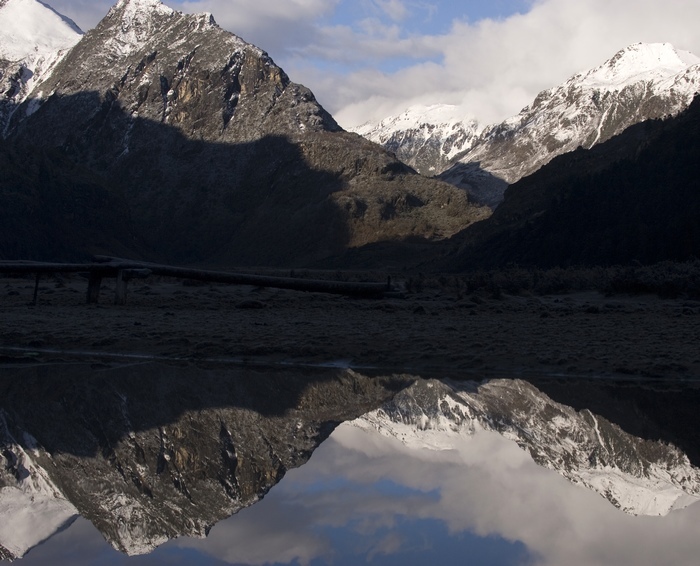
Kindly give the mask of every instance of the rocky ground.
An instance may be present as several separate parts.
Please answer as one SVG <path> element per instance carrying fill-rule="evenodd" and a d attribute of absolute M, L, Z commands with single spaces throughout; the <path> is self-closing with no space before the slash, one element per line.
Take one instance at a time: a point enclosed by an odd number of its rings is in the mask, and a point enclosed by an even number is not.
<path fill-rule="evenodd" d="M 423 287 L 419 292 L 405 293 L 403 298 L 357 299 L 325 294 L 225 285 L 198 285 L 166 278 L 131 282 L 126 306 L 113 306 L 113 282 L 104 284 L 99 305 L 86 305 L 86 281 L 76 276 L 42 280 L 36 306 L 31 305 L 34 279 L 0 278 L 0 357 L 5 363 L 30 359 L 67 359 L 80 352 L 93 356 L 135 355 L 195 359 L 230 359 L 253 363 L 340 363 L 358 367 L 375 367 L 393 372 L 406 371 L 432 377 L 463 377 L 553 374 L 700 378 L 700 302 L 684 299 L 663 299 L 650 295 L 606 297 L 594 291 L 564 295 L 530 296 L 459 294 L 436 285 Z"/>

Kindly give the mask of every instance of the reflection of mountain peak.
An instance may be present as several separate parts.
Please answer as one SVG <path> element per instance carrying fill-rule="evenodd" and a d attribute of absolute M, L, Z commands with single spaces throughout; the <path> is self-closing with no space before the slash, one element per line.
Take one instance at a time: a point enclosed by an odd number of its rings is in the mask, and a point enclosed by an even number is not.
<path fill-rule="evenodd" d="M 437 449 L 449 449 L 451 435 L 471 435 L 478 429 L 493 430 L 514 441 L 529 453 L 538 464 L 556 471 L 574 483 L 582 485 L 599 493 L 625 512 L 635 515 L 665 515 L 674 509 L 682 508 L 700 499 L 700 470 L 691 465 L 686 455 L 672 445 L 641 439 L 628 434 L 615 424 L 586 410 L 578 411 L 554 401 L 529 383 L 518 380 L 492 380 L 472 389 L 464 389 L 461 383 L 453 387 L 436 381 L 418 382 L 380 409 L 356 421 L 357 426 L 377 428 L 382 434 L 396 437 L 407 445 Z"/>
<path fill-rule="evenodd" d="M 4 465 L 0 467 L 0 548 L 0 559 L 10 559 L 23 555 L 29 550 L 69 524 L 77 517 L 77 510 L 64 496 L 45 470 L 34 461 L 33 455 L 37 453 L 36 441 L 28 434 L 24 432 L 21 444 L 14 438 L 8 428 L 6 413 L 0 409 L 0 446 L 2 453 L 0 460 Z"/>
<path fill-rule="evenodd" d="M 0 524 L 13 527 L 8 534 L 0 526 L 0 544 L 16 557 L 54 532 L 77 512 L 92 522 L 115 548 L 130 555 L 147 553 L 170 539 L 180 536 L 205 537 L 212 525 L 261 499 L 290 469 L 302 465 L 341 421 L 356 418 L 386 401 L 402 380 L 367 378 L 348 370 L 304 371 L 225 369 L 205 371 L 194 368 L 147 365 L 99 372 L 79 367 L 52 369 L 52 379 L 42 379 L 44 369 L 4 370 L 0 382 L 5 415 L 0 424 Z M 42 516 L 43 537 L 20 540 L 19 517 L 29 517 L 28 513 Z M 43 506 L 54 513 L 55 519 L 42 515 Z M 32 497 L 40 507 L 26 505 Z"/>

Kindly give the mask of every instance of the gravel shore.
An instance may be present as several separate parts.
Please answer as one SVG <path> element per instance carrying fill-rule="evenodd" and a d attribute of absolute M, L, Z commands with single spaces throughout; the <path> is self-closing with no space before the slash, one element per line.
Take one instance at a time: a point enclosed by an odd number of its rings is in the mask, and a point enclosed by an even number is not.
<path fill-rule="evenodd" d="M 104 284 L 99 305 L 85 305 L 86 281 L 76 277 L 47 279 L 41 283 L 37 305 L 30 305 L 34 288 L 34 279 L 0 278 L 0 358 L 9 362 L 25 359 L 65 359 L 79 354 L 97 357 L 126 355 L 199 360 L 232 360 L 248 363 L 337 364 L 396 372 L 406 371 L 433 377 L 509 376 L 514 375 L 631 376 L 700 379 L 700 302 L 680 299 L 668 300 L 649 295 L 606 297 L 595 291 L 551 296 L 459 296 L 436 287 L 405 294 L 403 298 L 359 299 L 323 294 L 229 285 L 194 285 L 168 278 L 131 281 L 126 306 L 113 306 L 113 284 Z"/>

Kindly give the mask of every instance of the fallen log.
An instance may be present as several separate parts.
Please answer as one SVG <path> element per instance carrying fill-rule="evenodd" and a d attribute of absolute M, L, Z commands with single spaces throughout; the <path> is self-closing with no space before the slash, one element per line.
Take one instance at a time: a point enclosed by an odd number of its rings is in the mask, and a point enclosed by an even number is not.
<path fill-rule="evenodd" d="M 122 265 L 122 266 L 147 268 L 155 275 L 168 276 L 183 279 L 190 279 L 204 282 L 248 285 L 311 292 L 320 292 L 352 296 L 373 297 L 382 297 L 385 293 L 393 290 L 389 282 L 385 283 L 332 281 L 269 276 L 214 271 L 170 266 L 144 262 L 135 262 L 107 256 L 95 256 L 95 260 L 106 265 Z"/>

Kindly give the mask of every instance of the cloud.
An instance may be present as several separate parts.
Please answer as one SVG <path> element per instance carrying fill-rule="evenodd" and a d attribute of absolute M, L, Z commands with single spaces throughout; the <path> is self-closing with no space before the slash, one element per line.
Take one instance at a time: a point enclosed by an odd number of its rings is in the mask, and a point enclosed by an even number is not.
<path fill-rule="evenodd" d="M 314 45 L 323 39 L 319 23 L 323 18 L 331 14 L 340 0 L 286 0 L 282 3 L 277 0 L 228 0 L 172 1 L 166 0 L 166 4 L 178 10 L 188 13 L 211 12 L 219 25 L 276 56 L 303 46 Z"/>
<path fill-rule="evenodd" d="M 212 12 L 220 25 L 267 51 L 295 82 L 306 84 L 343 126 L 350 127 L 400 112 L 411 104 L 451 103 L 461 105 L 465 114 L 477 117 L 483 123 L 497 122 L 516 113 L 543 90 L 557 85 L 576 73 L 599 64 L 624 47 L 635 42 L 669 42 L 679 48 L 700 53 L 700 37 L 694 24 L 700 19 L 700 3 L 684 0 L 525 0 L 515 3 L 521 11 L 504 18 L 476 19 L 461 15 L 464 8 L 438 0 L 366 0 L 348 5 L 347 0 L 164 0 L 167 5 L 186 12 Z M 51 4 L 87 29 L 109 10 L 111 0 L 50 0 Z M 442 18 L 440 28 L 426 24 L 436 13 Z"/>
<path fill-rule="evenodd" d="M 107 0 L 41 0 L 45 3 L 49 4 L 57 11 L 71 18 L 85 31 L 89 30 L 93 27 L 106 15 L 110 7 L 117 1 Z"/>
<path fill-rule="evenodd" d="M 399 21 L 403 20 L 408 16 L 409 10 L 405 3 L 400 0 L 375 0 L 374 2 L 384 14 L 394 21 Z"/>
<path fill-rule="evenodd" d="M 191 561 L 195 555 L 177 553 L 177 549 L 197 550 L 206 556 L 196 556 L 197 563 L 235 563 L 264 564 L 295 561 L 346 564 L 388 559 L 426 557 L 425 551 L 467 554 L 480 563 L 473 545 L 480 542 L 463 533 L 475 533 L 501 554 L 489 563 L 507 563 L 501 557 L 513 558 L 513 543 L 520 540 L 537 566 L 579 565 L 654 566 L 658 564 L 697 565 L 697 526 L 700 519 L 700 503 L 662 517 L 632 517 L 618 510 L 596 493 L 572 484 L 554 472 L 538 466 L 515 443 L 494 432 L 480 431 L 473 436 L 440 435 L 441 450 L 405 446 L 397 440 L 361 430 L 346 423 L 338 427 L 303 467 L 291 471 L 260 502 L 213 527 L 207 540 L 179 538 L 137 561 L 144 564 L 172 562 L 176 557 Z M 94 527 L 81 518 L 73 526 L 30 552 L 22 563 L 93 564 L 127 562 L 110 549 Z M 447 545 L 431 545 L 433 532 L 423 529 L 438 522 L 454 536 Z"/>
<path fill-rule="evenodd" d="M 412 61 L 396 72 L 379 72 L 370 65 L 344 73 L 320 73 L 303 62 L 303 56 L 310 52 L 316 57 L 330 46 L 326 53 L 351 52 L 363 42 L 362 55 L 369 60 L 382 58 L 392 37 L 384 30 L 377 30 L 372 41 L 358 33 L 333 36 L 333 42 L 322 35 L 323 43 L 308 46 L 286 61 L 292 79 L 306 83 L 344 126 L 353 126 L 370 119 L 381 119 L 388 108 L 400 110 L 411 104 L 420 103 L 457 102 L 483 122 L 498 121 L 516 113 L 541 91 L 556 85 L 575 73 L 599 64 L 627 45 L 638 42 L 669 42 L 680 48 L 700 53 L 700 37 L 695 32 L 693 23 L 700 17 L 700 4 L 679 0 L 669 0 L 661 5 L 660 0 L 578 0 L 539 0 L 526 14 L 516 14 L 501 20 L 482 20 L 475 22 L 455 20 L 447 34 L 427 36 L 405 36 L 393 43 L 393 56 L 407 58 Z M 426 57 L 437 65 L 426 66 Z"/>
<path fill-rule="evenodd" d="M 416 539 L 402 530 L 411 521 L 439 521 L 459 540 L 460 532 L 524 543 L 536 564 L 543 566 L 566 564 L 641 566 L 669 563 L 687 566 L 697 564 L 697 525 L 700 518 L 700 503 L 665 517 L 633 517 L 621 512 L 597 494 L 567 481 L 556 473 L 538 466 L 515 443 L 494 432 L 482 431 L 471 437 L 452 436 L 452 449 L 434 450 L 407 447 L 394 439 L 359 430 L 344 423 L 315 453 L 307 465 L 292 471 L 260 503 L 212 529 L 213 541 L 178 541 L 177 545 L 201 547 L 222 559 L 237 557 L 257 564 L 298 558 L 302 562 L 340 557 L 339 540 L 362 540 L 362 548 L 357 548 L 357 561 L 410 551 Z M 500 551 L 508 552 L 507 541 Z"/>

